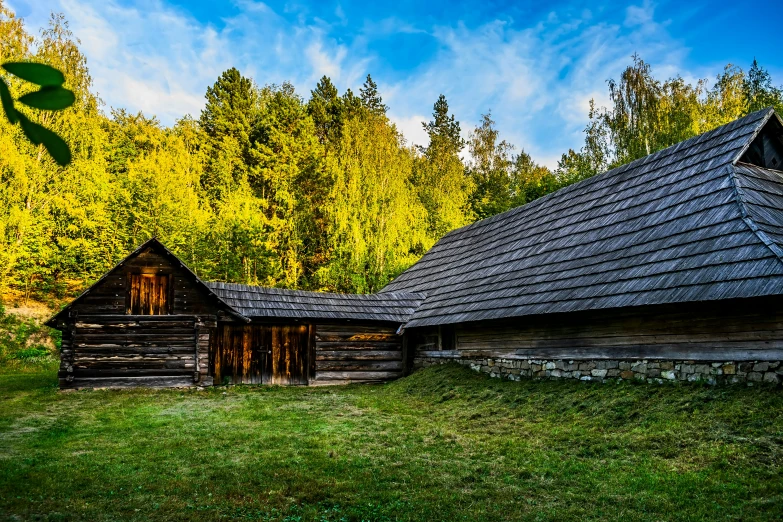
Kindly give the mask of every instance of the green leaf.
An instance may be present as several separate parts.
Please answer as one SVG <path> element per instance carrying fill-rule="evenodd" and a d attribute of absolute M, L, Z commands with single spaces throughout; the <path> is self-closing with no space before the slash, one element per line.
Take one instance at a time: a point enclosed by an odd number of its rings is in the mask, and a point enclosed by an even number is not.
<path fill-rule="evenodd" d="M 21 113 L 17 113 L 22 128 L 26 136 L 32 143 L 37 145 L 42 144 L 46 149 L 58 165 L 65 167 L 71 162 L 71 153 L 67 144 L 55 133 L 36 123 L 32 122 Z"/>
<path fill-rule="evenodd" d="M 26 94 L 19 98 L 18 101 L 33 108 L 44 110 L 60 110 L 69 107 L 74 103 L 75 99 L 73 92 L 60 86 L 43 86 L 40 90 Z"/>
<path fill-rule="evenodd" d="M 7 85 L 4 80 L 0 77 L 0 100 L 6 116 L 11 124 L 15 124 L 18 120 L 16 111 L 14 107 L 14 102 Z"/>
<path fill-rule="evenodd" d="M 48 65 L 30 62 L 10 62 L 2 65 L 3 68 L 10 73 L 22 79 L 38 85 L 45 86 L 49 85 L 56 86 L 63 84 L 65 80 L 64 75 L 58 70 Z"/>

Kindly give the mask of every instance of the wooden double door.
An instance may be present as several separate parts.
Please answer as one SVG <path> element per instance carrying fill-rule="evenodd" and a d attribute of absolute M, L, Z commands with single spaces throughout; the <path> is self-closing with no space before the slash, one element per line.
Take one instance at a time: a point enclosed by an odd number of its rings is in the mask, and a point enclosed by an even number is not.
<path fill-rule="evenodd" d="M 213 376 L 215 384 L 231 383 L 236 384 L 259 384 L 306 385 L 314 371 L 314 326 L 301 324 L 287 325 L 248 324 L 241 325 L 220 323 L 210 336 L 210 372 Z"/>

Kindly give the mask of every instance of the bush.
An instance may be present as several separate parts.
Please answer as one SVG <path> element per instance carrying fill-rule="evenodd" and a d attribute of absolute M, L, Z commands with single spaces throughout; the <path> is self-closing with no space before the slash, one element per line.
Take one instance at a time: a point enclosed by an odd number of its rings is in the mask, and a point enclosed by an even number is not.
<path fill-rule="evenodd" d="M 7 312 L 4 306 L 0 303 L 0 364 L 7 367 L 14 366 L 45 363 L 49 364 L 56 361 L 61 342 L 61 336 L 59 332 L 39 324 L 36 320 Z"/>

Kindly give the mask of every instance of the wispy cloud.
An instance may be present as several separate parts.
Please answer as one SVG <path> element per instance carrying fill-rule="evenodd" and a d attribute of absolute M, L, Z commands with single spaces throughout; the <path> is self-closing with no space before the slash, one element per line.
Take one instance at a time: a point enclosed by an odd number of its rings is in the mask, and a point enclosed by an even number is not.
<path fill-rule="evenodd" d="M 63 11 L 81 42 L 97 89 L 108 105 L 157 115 L 167 125 L 187 113 L 198 114 L 203 107 L 205 90 L 226 69 L 234 65 L 261 84 L 291 81 L 305 97 L 321 75 L 329 75 L 340 89 L 359 89 L 367 72 L 373 73 L 393 119 L 411 143 L 423 144 L 426 136 L 420 126 L 440 93 L 445 94 L 466 135 L 482 114 L 491 109 L 503 137 L 552 167 L 563 151 L 580 146 L 590 98 L 606 103 L 606 81 L 629 63 L 631 54 L 639 52 L 662 76 L 682 72 L 688 49 L 669 32 L 667 20 L 657 15 L 655 6 L 648 1 L 620 10 L 558 9 L 523 24 L 502 14 L 476 25 L 460 21 L 407 20 L 396 16 L 365 20 L 348 27 L 357 15 L 342 4 L 332 8 L 330 21 L 309 14 L 306 7 L 296 6 L 275 9 L 264 3 L 242 0 L 234 4 L 236 13 L 217 20 L 200 21 L 187 10 L 156 0 L 55 0 L 46 6 L 32 0 L 13 0 L 11 6 L 25 14 L 30 28 L 43 26 L 50 10 Z M 421 62 L 421 52 L 407 69 L 384 67 L 399 55 L 393 44 L 380 50 L 373 43 L 388 37 L 423 39 L 433 51 Z"/>

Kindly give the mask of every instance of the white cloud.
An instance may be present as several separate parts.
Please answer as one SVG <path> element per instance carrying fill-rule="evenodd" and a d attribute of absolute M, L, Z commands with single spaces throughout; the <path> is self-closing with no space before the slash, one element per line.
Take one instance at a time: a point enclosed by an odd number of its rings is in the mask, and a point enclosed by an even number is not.
<path fill-rule="evenodd" d="M 461 122 L 465 137 L 479 120 L 481 113 L 491 110 L 503 138 L 526 150 L 537 160 L 554 167 L 561 152 L 580 147 L 590 98 L 607 105 L 606 79 L 618 76 L 636 51 L 652 65 L 659 78 L 679 73 L 687 78 L 700 76 L 681 69 L 687 49 L 667 32 L 667 22 L 657 20 L 654 6 L 647 1 L 619 12 L 619 18 L 611 23 L 595 14 L 602 10 L 570 12 L 562 8 L 522 27 L 508 19 L 490 21 L 476 28 L 460 24 L 429 26 L 395 17 L 361 22 L 361 30 L 345 33 L 345 23 L 355 14 L 337 6 L 334 26 L 321 19 L 310 19 L 304 10 L 278 13 L 262 2 L 237 0 L 238 15 L 219 21 L 220 26 L 201 23 L 184 10 L 175 8 L 160 0 L 143 0 L 128 5 L 117 0 L 52 0 L 49 6 L 35 0 L 12 0 L 12 7 L 25 13 L 29 28 L 45 26 L 50 10 L 64 12 L 76 36 L 80 38 L 97 90 L 108 105 L 157 115 L 165 125 L 188 113 L 198 114 L 203 106 L 205 89 L 227 68 L 235 66 L 261 84 L 291 82 L 305 98 L 322 74 L 329 75 L 341 91 L 349 87 L 358 92 L 367 72 L 372 72 L 393 120 L 411 143 L 426 144 L 426 135 L 421 127 L 439 94 L 446 94 L 451 110 Z M 437 45 L 433 57 L 404 73 L 385 66 L 384 57 L 370 50 L 374 37 L 428 33 Z"/>

